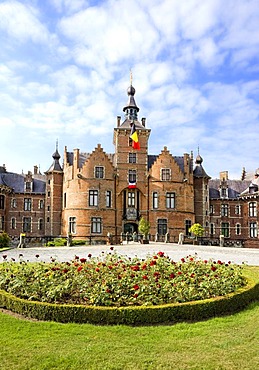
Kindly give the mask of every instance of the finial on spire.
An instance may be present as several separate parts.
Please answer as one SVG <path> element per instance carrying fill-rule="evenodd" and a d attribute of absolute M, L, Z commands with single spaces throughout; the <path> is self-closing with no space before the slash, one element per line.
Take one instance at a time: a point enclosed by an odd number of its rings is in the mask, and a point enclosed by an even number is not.
<path fill-rule="evenodd" d="M 133 77 L 132 74 L 132 69 L 130 69 L 130 85 L 132 86 Z"/>
<path fill-rule="evenodd" d="M 199 144 L 198 147 L 198 156 L 200 154 L 199 151 Z"/>
<path fill-rule="evenodd" d="M 56 151 L 58 151 L 58 139 L 56 139 Z"/>

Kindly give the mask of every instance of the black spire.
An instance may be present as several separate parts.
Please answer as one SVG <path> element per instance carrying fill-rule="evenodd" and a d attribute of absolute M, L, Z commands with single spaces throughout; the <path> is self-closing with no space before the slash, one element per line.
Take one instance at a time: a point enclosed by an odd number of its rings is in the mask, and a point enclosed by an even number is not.
<path fill-rule="evenodd" d="M 123 108 L 123 110 L 125 113 L 125 118 L 131 120 L 136 120 L 138 119 L 138 115 L 137 114 L 139 111 L 139 109 L 136 104 L 134 96 L 135 94 L 135 89 L 132 85 L 132 72 L 130 72 L 130 85 L 127 90 L 127 92 L 128 96 L 129 96 L 127 105 Z"/>

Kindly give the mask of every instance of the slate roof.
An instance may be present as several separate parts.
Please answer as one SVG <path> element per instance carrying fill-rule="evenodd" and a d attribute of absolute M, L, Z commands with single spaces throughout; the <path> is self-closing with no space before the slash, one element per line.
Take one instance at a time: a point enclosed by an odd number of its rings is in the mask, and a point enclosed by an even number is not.
<path fill-rule="evenodd" d="M 9 188 L 13 190 L 14 193 L 24 193 L 24 184 L 25 176 L 21 174 L 18 174 L 10 172 L 0 172 L 0 185 L 4 185 L 9 187 Z M 46 185 L 45 181 L 44 181 L 37 179 L 33 179 L 33 189 L 32 193 L 36 194 L 45 193 Z"/>
<path fill-rule="evenodd" d="M 250 183 L 250 181 L 244 180 L 228 180 L 226 181 L 228 188 L 228 199 L 235 199 L 245 190 L 249 187 Z M 220 199 L 220 193 L 219 189 L 220 189 L 221 180 L 219 179 L 213 179 L 209 180 L 209 195 L 210 199 Z"/>

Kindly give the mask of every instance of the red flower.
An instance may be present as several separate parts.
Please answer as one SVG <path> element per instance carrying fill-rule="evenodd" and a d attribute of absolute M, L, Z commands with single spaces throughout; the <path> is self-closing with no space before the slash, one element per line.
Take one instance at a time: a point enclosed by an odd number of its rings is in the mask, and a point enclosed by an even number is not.
<path fill-rule="evenodd" d="M 184 257 L 183 259 L 182 257 L 181 260 L 184 264 L 185 260 Z"/>
<path fill-rule="evenodd" d="M 180 271 L 178 271 L 177 274 L 180 275 L 183 273 Z"/>
<path fill-rule="evenodd" d="M 118 278 L 119 280 L 123 278 L 122 277 L 121 275 L 118 275 Z"/>
<path fill-rule="evenodd" d="M 64 269 L 63 272 L 63 273 L 67 273 L 68 271 L 68 269 Z"/>
<path fill-rule="evenodd" d="M 138 294 L 136 293 L 132 296 L 135 298 L 139 297 L 138 296 Z"/>
<path fill-rule="evenodd" d="M 147 275 L 143 275 L 143 277 L 141 277 L 145 280 L 148 280 L 148 276 Z"/>
<path fill-rule="evenodd" d="M 139 271 L 140 269 L 138 265 L 133 265 L 135 266 L 131 266 L 131 269 L 134 271 Z"/>
<path fill-rule="evenodd" d="M 114 247 L 110 247 L 110 250 L 114 250 Z"/>
<path fill-rule="evenodd" d="M 79 256 L 75 255 L 74 259 L 76 260 L 79 259 Z"/>
<path fill-rule="evenodd" d="M 79 272 L 84 268 L 81 266 L 79 266 L 77 269 L 78 273 Z"/>
<path fill-rule="evenodd" d="M 175 278 L 175 274 L 173 273 L 172 273 L 168 276 L 172 279 Z"/>
<path fill-rule="evenodd" d="M 159 251 L 157 254 L 159 257 L 164 257 L 164 252 Z"/>
<path fill-rule="evenodd" d="M 107 294 L 108 293 L 111 293 L 111 290 L 110 289 L 106 289 Z"/>
<path fill-rule="evenodd" d="M 136 283 L 133 287 L 134 290 L 138 290 L 139 289 L 139 285 L 137 284 Z"/>
<path fill-rule="evenodd" d="M 114 268 L 112 267 L 114 266 L 110 265 L 108 267 L 110 270 Z"/>
<path fill-rule="evenodd" d="M 95 270 L 97 272 L 101 271 L 99 270 L 101 269 L 97 267 Z"/>
<path fill-rule="evenodd" d="M 147 268 L 147 264 L 146 263 L 142 265 L 142 270 L 145 270 Z"/>
<path fill-rule="evenodd" d="M 90 252 L 88 255 L 88 258 L 91 258 L 92 256 L 92 254 Z"/>
<path fill-rule="evenodd" d="M 150 262 L 150 266 L 156 265 L 156 261 L 151 260 L 153 261 Z"/>
<path fill-rule="evenodd" d="M 86 258 L 81 258 L 80 261 L 81 263 L 85 263 L 86 262 Z"/>
<path fill-rule="evenodd" d="M 220 265 L 222 265 L 222 262 L 219 260 L 216 262 Z"/>
<path fill-rule="evenodd" d="M 218 269 L 214 266 L 212 266 L 211 269 L 213 272 L 217 270 Z"/>
<path fill-rule="evenodd" d="M 154 276 L 157 277 L 161 276 L 160 275 L 160 273 L 156 271 L 155 273 L 154 271 Z"/>
<path fill-rule="evenodd" d="M 159 258 L 155 255 L 154 257 L 153 255 L 153 259 L 157 259 Z"/>
<path fill-rule="evenodd" d="M 190 257 L 189 260 L 192 261 L 195 259 L 192 257 Z"/>

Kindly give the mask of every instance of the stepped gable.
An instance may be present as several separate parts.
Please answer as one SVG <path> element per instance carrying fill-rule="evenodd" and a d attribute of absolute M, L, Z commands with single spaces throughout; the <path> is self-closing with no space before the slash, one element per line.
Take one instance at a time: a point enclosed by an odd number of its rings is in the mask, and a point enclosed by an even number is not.
<path fill-rule="evenodd" d="M 164 155 L 168 155 L 173 159 L 175 163 L 178 167 L 181 172 L 184 173 L 184 157 L 182 156 L 173 156 L 167 148 L 166 146 L 165 146 L 159 155 L 149 155 L 148 158 L 148 168 L 149 170 L 156 164 L 161 165 L 159 164 L 158 164 L 158 160 Z"/>
<path fill-rule="evenodd" d="M 93 152 L 89 154 L 90 153 L 84 153 L 87 154 L 87 157 L 85 157 L 85 161 L 84 162 L 80 168 L 84 166 L 85 164 L 86 166 L 86 162 L 89 162 L 94 154 L 97 152 L 102 153 L 106 156 L 108 160 L 112 167 L 113 165 L 113 155 L 109 154 L 106 153 L 101 146 L 101 144 L 97 144 L 97 146 L 93 151 Z M 79 160 L 80 162 L 80 159 Z"/>

